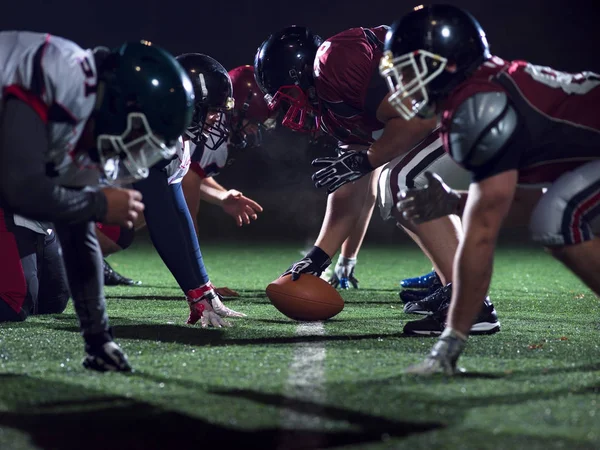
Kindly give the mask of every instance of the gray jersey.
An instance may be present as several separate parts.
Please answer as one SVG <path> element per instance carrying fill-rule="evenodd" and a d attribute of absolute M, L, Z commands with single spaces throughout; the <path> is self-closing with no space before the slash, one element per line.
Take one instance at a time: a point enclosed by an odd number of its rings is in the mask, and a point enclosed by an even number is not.
<path fill-rule="evenodd" d="M 46 34 L 15 31 L 0 32 L 0 115 L 2 111 L 3 99 L 7 96 L 12 95 L 28 103 L 48 125 L 49 135 L 49 149 L 44 156 L 46 166 L 62 185 L 81 186 L 91 184 L 90 179 L 96 179 L 98 174 L 96 170 L 80 170 L 73 164 L 71 155 L 80 137 L 86 122 L 93 110 L 96 99 L 97 75 L 93 55 L 90 50 L 84 50 L 71 41 Z"/>

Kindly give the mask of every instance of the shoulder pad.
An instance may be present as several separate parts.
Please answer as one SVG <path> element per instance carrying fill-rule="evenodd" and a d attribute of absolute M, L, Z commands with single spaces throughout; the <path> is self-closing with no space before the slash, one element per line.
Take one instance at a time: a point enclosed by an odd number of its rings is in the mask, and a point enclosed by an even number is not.
<path fill-rule="evenodd" d="M 449 136 L 451 155 L 456 162 L 468 168 L 476 168 L 485 164 L 500 153 L 513 134 L 518 125 L 518 115 L 504 92 L 480 92 L 468 98 L 457 108 L 452 117 Z"/>

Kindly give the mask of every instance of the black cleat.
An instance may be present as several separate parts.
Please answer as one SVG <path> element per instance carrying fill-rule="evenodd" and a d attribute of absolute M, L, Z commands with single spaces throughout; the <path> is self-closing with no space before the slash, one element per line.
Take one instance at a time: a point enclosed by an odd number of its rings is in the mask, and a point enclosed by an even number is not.
<path fill-rule="evenodd" d="M 113 286 L 124 285 L 128 286 L 135 285 L 142 285 L 141 281 L 134 281 L 133 279 L 127 278 L 121 275 L 113 269 L 105 259 L 103 260 L 104 274 L 104 286 Z"/>
<path fill-rule="evenodd" d="M 447 285 L 440 288 L 432 294 L 420 300 L 406 303 L 404 306 L 404 312 L 408 314 L 430 315 L 439 310 L 442 304 L 450 302 L 452 294 L 452 284 L 450 283 Z"/>
<path fill-rule="evenodd" d="M 420 301 L 436 292 L 436 291 L 442 287 L 441 282 L 436 274 L 434 280 L 427 288 L 421 289 L 406 289 L 399 292 L 399 296 L 401 300 L 405 303 Z"/>
<path fill-rule="evenodd" d="M 438 311 L 420 320 L 412 321 L 405 324 L 403 331 L 406 335 L 425 336 L 440 336 L 446 325 L 449 303 L 444 303 Z M 470 335 L 486 335 L 493 334 L 500 331 L 500 324 L 494 307 L 489 298 L 490 297 L 486 297 L 482 309 L 470 331 Z"/>

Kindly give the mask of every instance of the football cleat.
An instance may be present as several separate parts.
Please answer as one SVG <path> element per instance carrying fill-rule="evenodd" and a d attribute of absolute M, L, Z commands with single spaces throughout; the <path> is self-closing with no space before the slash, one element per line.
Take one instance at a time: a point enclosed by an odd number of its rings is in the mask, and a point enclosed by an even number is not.
<path fill-rule="evenodd" d="M 127 278 L 123 276 L 114 270 L 105 259 L 103 259 L 104 281 L 104 285 L 106 286 L 129 285 L 127 286 L 136 285 L 140 285 L 143 283 L 140 281 L 134 281 L 133 279 Z"/>
<path fill-rule="evenodd" d="M 435 283 L 431 284 L 428 288 L 422 289 L 406 289 L 399 292 L 399 296 L 403 303 L 406 303 L 419 301 L 436 292 L 442 285 L 438 278 Z"/>
<path fill-rule="evenodd" d="M 87 369 L 102 372 L 113 371 L 130 372 L 132 369 L 125 354 L 119 346 L 113 341 L 108 341 L 100 345 L 91 346 L 86 344 L 86 348 L 85 349 L 87 354 L 82 363 L 83 367 Z"/>
<path fill-rule="evenodd" d="M 428 316 L 420 320 L 413 321 L 406 323 L 403 330 L 404 334 L 420 336 L 437 336 L 441 335 L 446 325 L 448 311 L 450 303 L 446 302 L 441 305 L 439 310 Z M 496 333 L 500 331 L 500 325 L 495 308 L 487 296 L 481 310 L 470 330 L 470 335 L 487 335 Z"/>
<path fill-rule="evenodd" d="M 452 285 L 450 282 L 449 284 L 436 290 L 434 293 L 420 300 L 406 303 L 404 306 L 404 312 L 408 314 L 430 315 L 439 310 L 442 304 L 450 302 L 452 294 Z"/>
<path fill-rule="evenodd" d="M 429 289 L 432 285 L 437 283 L 441 284 L 437 272 L 433 271 L 419 277 L 407 278 L 400 281 L 400 287 L 404 289 L 413 289 L 415 290 L 420 289 Z"/>

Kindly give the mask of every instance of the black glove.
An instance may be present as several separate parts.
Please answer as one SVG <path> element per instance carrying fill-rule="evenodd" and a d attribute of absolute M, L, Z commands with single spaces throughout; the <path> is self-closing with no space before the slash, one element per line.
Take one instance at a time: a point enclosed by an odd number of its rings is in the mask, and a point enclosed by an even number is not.
<path fill-rule="evenodd" d="M 128 372 L 132 370 L 127 358 L 122 350 L 112 339 L 112 330 L 108 330 L 107 332 L 94 335 L 85 336 L 86 343 L 85 348 L 87 355 L 83 361 L 84 368 L 100 372 L 113 371 L 121 371 Z"/>
<path fill-rule="evenodd" d="M 374 170 L 368 159 L 367 150 L 358 152 L 354 151 L 348 151 L 338 158 L 328 157 L 318 158 L 312 161 L 312 165 L 316 167 L 324 167 L 313 174 L 312 179 L 317 188 L 323 187 L 327 187 L 327 192 L 330 194 L 345 184 L 356 180 L 369 173 Z"/>
<path fill-rule="evenodd" d="M 319 276 L 331 263 L 329 256 L 323 250 L 316 246 L 314 246 L 307 254 L 304 258 L 290 266 L 281 276 L 291 274 L 293 282 L 294 281 L 298 280 L 303 273 Z"/>

